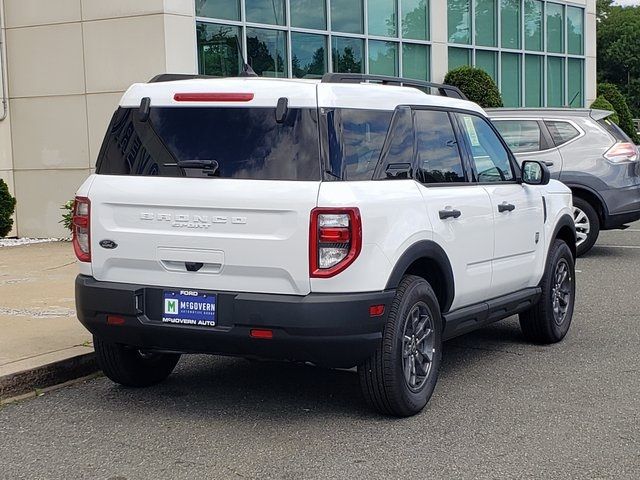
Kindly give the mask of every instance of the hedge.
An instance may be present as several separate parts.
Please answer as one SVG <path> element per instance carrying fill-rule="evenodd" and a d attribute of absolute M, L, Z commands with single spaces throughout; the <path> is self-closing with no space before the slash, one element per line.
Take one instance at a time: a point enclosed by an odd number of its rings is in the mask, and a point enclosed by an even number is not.
<path fill-rule="evenodd" d="M 16 200 L 9 192 L 8 187 L 4 180 L 0 179 L 0 238 L 3 238 L 7 236 L 11 230 L 13 225 L 13 219 L 11 218 L 15 210 Z"/>
<path fill-rule="evenodd" d="M 624 97 L 619 90 L 616 85 L 609 83 L 602 83 L 598 85 L 598 96 L 603 96 L 610 102 L 618 116 L 619 120 L 618 126 L 635 142 L 639 144 L 640 140 L 634 127 L 632 116 L 626 101 Z"/>
<path fill-rule="evenodd" d="M 467 66 L 461 66 L 448 72 L 444 81 L 446 84 L 458 87 L 469 99 L 484 108 L 492 108 L 503 107 L 502 99 L 497 85 L 487 72 L 478 68 Z"/>
<path fill-rule="evenodd" d="M 590 108 L 594 109 L 605 110 L 613 112 L 613 114 L 607 117 L 615 123 L 619 125 L 620 121 L 618 115 L 615 110 L 613 106 L 606 98 L 602 96 L 598 96 L 591 105 Z"/>

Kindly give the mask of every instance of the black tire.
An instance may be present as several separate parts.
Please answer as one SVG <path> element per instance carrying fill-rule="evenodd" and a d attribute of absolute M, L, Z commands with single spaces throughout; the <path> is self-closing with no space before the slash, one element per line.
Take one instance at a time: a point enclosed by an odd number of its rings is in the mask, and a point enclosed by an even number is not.
<path fill-rule="evenodd" d="M 142 353 L 140 350 L 122 345 L 105 342 L 94 336 L 94 347 L 98 363 L 105 375 L 115 382 L 128 387 L 148 387 L 161 382 L 167 378 L 172 372 L 180 358 L 180 354 Z"/>
<path fill-rule="evenodd" d="M 381 342 L 373 356 L 358 367 L 359 378 L 362 391 L 368 404 L 382 414 L 403 417 L 414 415 L 424 408 L 434 391 L 440 367 L 442 355 L 442 321 L 438 301 L 429 283 L 421 277 L 406 275 L 402 279 L 391 306 Z M 407 365 L 411 373 L 411 357 L 413 357 L 413 374 L 409 374 L 409 380 L 405 375 Z M 409 315 L 418 312 L 418 322 L 413 322 Z M 413 339 L 405 341 L 405 334 Z M 429 350 L 432 356 L 430 363 L 428 359 Z M 422 329 L 413 327 L 422 325 Z M 425 335 L 427 330 L 432 333 Z"/>
<path fill-rule="evenodd" d="M 581 243 L 579 238 L 576 247 L 577 248 L 576 252 L 578 257 L 582 256 L 592 248 L 596 242 L 598 238 L 600 230 L 600 223 L 598 215 L 594 207 L 588 202 L 580 197 L 574 196 L 573 201 L 574 206 L 585 214 L 588 220 L 589 231 L 588 232 L 585 240 Z M 580 233 L 581 228 L 580 223 L 576 223 L 576 232 Z M 579 212 L 574 209 L 574 219 L 575 221 Z"/>
<path fill-rule="evenodd" d="M 542 295 L 539 302 L 528 310 L 519 314 L 520 325 L 526 339 L 534 343 L 547 344 L 559 342 L 564 338 L 570 326 L 574 309 L 575 295 L 575 267 L 573 255 L 567 244 L 560 240 L 555 240 L 551 247 L 547 261 L 544 275 L 540 284 L 542 291 Z M 567 283 L 562 283 L 559 289 L 556 280 L 562 275 L 558 273 L 562 264 L 566 267 Z M 554 309 L 557 301 L 558 310 Z M 561 311 L 566 308 L 563 315 Z M 557 291 L 561 292 L 556 296 Z"/>

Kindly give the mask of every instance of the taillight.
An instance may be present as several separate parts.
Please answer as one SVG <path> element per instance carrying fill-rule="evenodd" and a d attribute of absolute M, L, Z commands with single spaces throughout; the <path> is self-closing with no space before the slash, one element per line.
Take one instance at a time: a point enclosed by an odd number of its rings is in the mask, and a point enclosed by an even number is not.
<path fill-rule="evenodd" d="M 618 142 L 611 147 L 604 155 L 605 158 L 610 161 L 615 163 L 628 161 L 632 162 L 637 161 L 639 157 L 639 153 L 637 147 L 633 143 L 627 142 Z"/>
<path fill-rule="evenodd" d="M 359 208 L 316 208 L 311 211 L 310 234 L 310 276 L 314 278 L 328 278 L 336 275 L 346 269 L 357 257 L 361 251 L 362 239 L 362 226 Z"/>
<path fill-rule="evenodd" d="M 90 232 L 90 202 L 88 198 L 82 197 L 76 197 L 74 202 L 72 226 L 73 247 L 77 258 L 83 262 L 91 262 Z"/>

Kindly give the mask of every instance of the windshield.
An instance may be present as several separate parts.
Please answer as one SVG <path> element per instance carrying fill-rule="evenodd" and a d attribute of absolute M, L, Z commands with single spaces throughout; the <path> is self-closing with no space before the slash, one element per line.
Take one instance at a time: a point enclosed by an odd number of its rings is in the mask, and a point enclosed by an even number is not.
<path fill-rule="evenodd" d="M 179 176 L 271 180 L 320 180 L 319 134 L 316 109 L 289 109 L 283 123 L 276 122 L 276 108 L 152 107 L 147 121 L 140 121 L 138 108 L 119 108 L 114 115 L 101 149 L 96 168 L 97 174 Z M 189 168 L 180 168 L 180 162 L 188 162 Z"/>

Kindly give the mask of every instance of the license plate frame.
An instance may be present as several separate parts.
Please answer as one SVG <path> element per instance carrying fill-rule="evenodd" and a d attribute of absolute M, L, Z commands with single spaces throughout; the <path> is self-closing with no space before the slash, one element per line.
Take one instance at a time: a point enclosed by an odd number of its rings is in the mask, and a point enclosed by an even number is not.
<path fill-rule="evenodd" d="M 162 312 L 161 319 L 162 323 L 188 326 L 205 327 L 213 327 L 217 326 L 217 317 L 218 299 L 215 293 L 190 290 L 163 290 L 162 297 Z"/>

